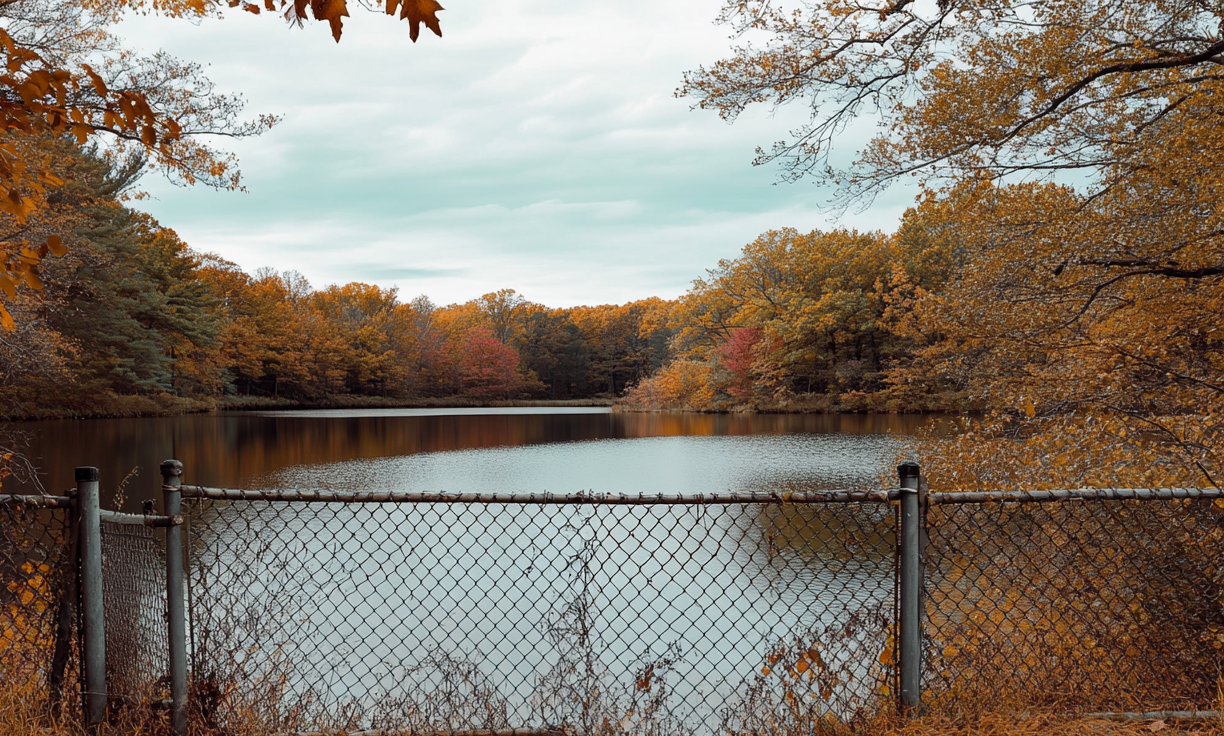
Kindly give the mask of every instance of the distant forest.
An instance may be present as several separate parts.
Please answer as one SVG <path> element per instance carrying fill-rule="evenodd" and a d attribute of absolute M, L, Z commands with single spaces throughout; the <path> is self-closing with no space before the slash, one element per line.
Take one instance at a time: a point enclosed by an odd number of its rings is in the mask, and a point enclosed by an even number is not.
<path fill-rule="evenodd" d="M 946 254 L 914 227 L 889 237 L 881 234 L 769 232 L 747 247 L 740 259 L 722 262 L 678 301 L 653 298 L 621 305 L 548 308 L 506 288 L 457 305 L 439 306 L 423 295 L 404 301 L 396 290 L 357 282 L 316 288 L 294 271 L 259 270 L 251 275 L 215 255 L 196 253 L 171 230 L 124 203 L 140 166 L 116 164 L 71 143 L 57 139 L 46 145 L 66 180 L 49 197 L 51 208 L 17 235 L 63 234 L 69 253 L 41 264 L 42 290 L 21 289 L 11 303 L 17 329 L 0 335 L 0 414 L 12 418 L 157 414 L 233 406 L 437 401 L 482 402 L 517 399 L 614 399 L 635 408 L 823 408 L 881 406 L 889 369 L 908 353 L 914 340 L 895 329 L 900 294 L 934 286 L 947 276 Z M 890 408 L 918 406 L 912 399 Z"/>

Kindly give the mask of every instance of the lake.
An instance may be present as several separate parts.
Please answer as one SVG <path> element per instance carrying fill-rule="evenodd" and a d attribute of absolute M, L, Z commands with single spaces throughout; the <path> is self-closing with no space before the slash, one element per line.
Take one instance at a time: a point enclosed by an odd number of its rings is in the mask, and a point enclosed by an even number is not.
<path fill-rule="evenodd" d="M 75 466 L 98 466 L 105 502 L 111 505 L 122 484 L 125 510 L 136 511 L 144 498 L 160 499 L 159 462 L 170 457 L 184 462 L 184 483 L 233 488 L 277 487 L 279 483 L 312 483 L 311 478 L 344 476 L 346 489 L 367 483 L 413 490 L 431 482 L 447 490 L 507 490 L 500 468 L 509 463 L 521 490 L 605 490 L 654 492 L 664 486 L 672 490 L 725 490 L 740 482 L 799 480 L 828 488 L 873 481 L 881 468 L 882 437 L 907 435 L 930 419 L 915 415 L 723 415 L 676 413 L 613 413 L 602 407 L 543 407 L 503 409 L 403 409 L 228 413 L 161 418 L 68 420 L 18 423 L 12 426 L 30 437 L 25 451 L 39 468 L 43 485 L 54 494 L 72 486 Z M 6 485 L 6 489 L 28 490 L 30 486 Z M 763 458 L 754 453 L 770 447 Z"/>
<path fill-rule="evenodd" d="M 237 685 L 231 706 L 256 710 L 280 728 L 397 728 L 449 730 L 571 724 L 581 733 L 705 734 L 794 713 L 795 697 L 809 718 L 846 717 L 869 704 L 888 679 L 888 635 L 892 613 L 892 509 L 887 505 L 570 506 L 506 504 L 289 504 L 281 502 L 199 502 L 190 506 L 195 672 Z M 680 494 L 874 487 L 896 461 L 901 438 L 926 420 L 915 416 L 621 414 L 598 408 L 527 409 L 306 411 L 228 414 L 152 419 L 29 423 L 32 452 L 51 490 L 69 486 L 74 465 L 98 465 L 107 502 L 134 511 L 142 498 L 158 498 L 160 459 L 181 459 L 186 483 L 233 488 L 547 493 Z"/>

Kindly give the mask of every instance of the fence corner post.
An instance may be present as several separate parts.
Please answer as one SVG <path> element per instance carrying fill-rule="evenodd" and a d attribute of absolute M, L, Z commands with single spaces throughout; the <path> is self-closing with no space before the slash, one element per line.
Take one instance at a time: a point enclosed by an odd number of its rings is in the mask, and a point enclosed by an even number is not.
<path fill-rule="evenodd" d="M 182 528 L 175 523 L 166 528 L 167 614 L 171 692 L 171 725 L 173 733 L 179 735 L 186 733 L 187 670 L 186 646 L 185 573 L 183 558 Z M 160 469 L 163 480 L 163 514 L 169 517 L 178 517 L 181 513 L 181 486 L 182 462 L 171 459 L 161 462 Z"/>
<path fill-rule="evenodd" d="M 106 720 L 107 698 L 104 609 L 103 594 L 101 528 L 98 468 L 90 466 L 75 468 L 77 518 L 79 522 L 79 561 L 81 581 L 82 651 L 82 674 L 84 682 L 84 723 L 87 729 L 93 729 Z"/>
<path fill-rule="evenodd" d="M 922 532 L 919 499 L 920 469 L 917 463 L 908 460 L 898 466 L 900 490 L 899 579 L 899 602 L 898 641 L 900 676 L 900 711 L 906 715 L 917 715 L 921 706 L 922 635 L 921 623 L 923 574 L 920 541 Z"/>

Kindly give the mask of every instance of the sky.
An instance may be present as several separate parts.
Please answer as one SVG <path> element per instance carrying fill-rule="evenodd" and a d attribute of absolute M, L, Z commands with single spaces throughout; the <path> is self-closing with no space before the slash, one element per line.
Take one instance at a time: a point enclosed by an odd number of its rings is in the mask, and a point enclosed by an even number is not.
<path fill-rule="evenodd" d="M 528 299 L 555 307 L 677 296 L 722 258 L 731 258 L 764 230 L 790 226 L 803 231 L 836 227 L 892 230 L 916 192 L 895 186 L 864 211 L 837 216 L 827 207 L 831 192 L 809 181 L 779 184 L 777 167 L 750 165 L 756 146 L 767 146 L 807 119 L 802 107 L 752 110 L 732 125 L 674 95 L 686 71 L 728 54 L 730 28 L 713 24 L 720 0 L 566 0 L 444 0 L 441 39 L 424 30 L 417 44 L 410 43 L 407 23 L 354 7 L 338 45 L 322 22 L 292 28 L 276 15 L 237 13 L 196 23 L 152 17 L 133 17 L 115 29 L 131 48 L 147 54 L 159 50 L 205 65 L 219 92 L 243 94 L 249 114 L 272 113 L 284 121 L 258 138 L 223 142 L 241 161 L 246 193 L 176 187 L 152 173 L 141 184 L 152 197 L 138 203 L 198 251 L 215 252 L 245 269 L 299 270 L 316 288 L 355 280 L 396 288 L 405 300 L 424 293 L 438 304 L 463 302 L 500 288 L 513 288 Z M 868 119 L 842 136 L 834 159 L 848 162 L 876 129 Z"/>

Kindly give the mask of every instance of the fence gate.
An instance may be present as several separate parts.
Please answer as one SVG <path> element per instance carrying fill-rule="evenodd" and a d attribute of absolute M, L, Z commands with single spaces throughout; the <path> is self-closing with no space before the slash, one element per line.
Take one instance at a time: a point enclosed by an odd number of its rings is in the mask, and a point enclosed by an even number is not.
<path fill-rule="evenodd" d="M 162 464 L 167 515 L 155 515 L 148 503 L 142 516 L 100 509 L 98 469 L 91 467 L 76 468 L 76 488 L 63 497 L 0 495 L 0 510 L 5 522 L 0 528 L 0 571 L 7 583 L 0 597 L 0 671 L 7 687 L 58 712 L 68 704 L 66 689 L 71 681 L 78 683 L 84 724 L 90 729 L 108 720 L 116 724 L 145 722 L 150 710 L 167 710 L 173 732 L 186 733 L 186 674 L 184 564 L 177 501 L 177 461 Z"/>

